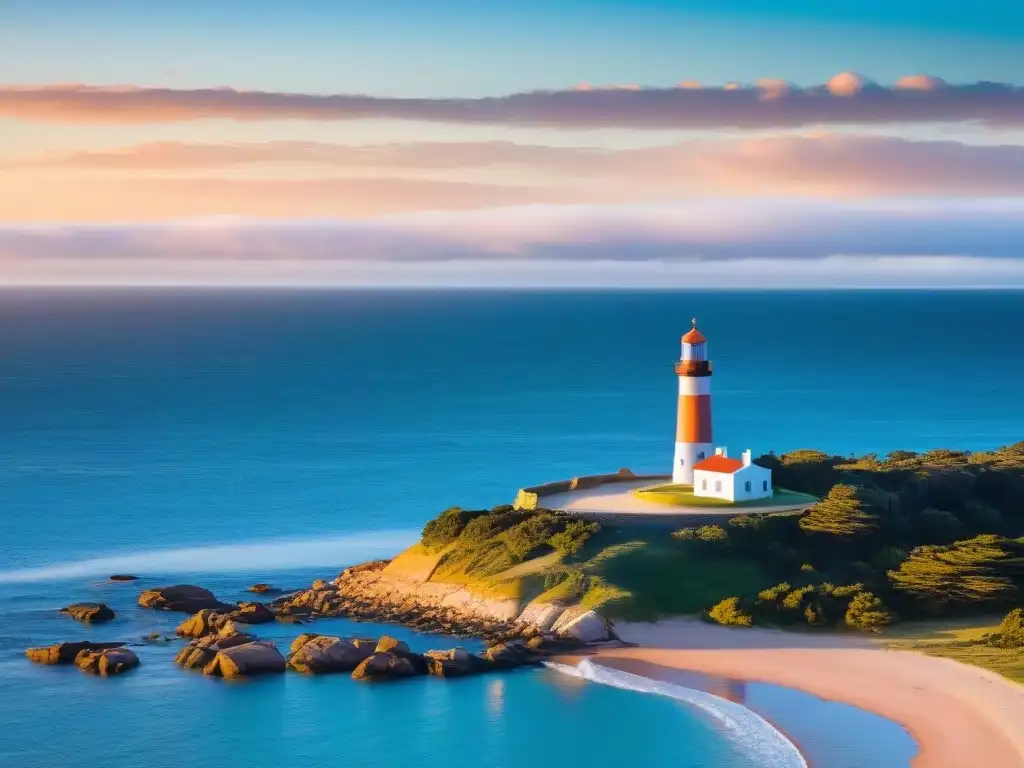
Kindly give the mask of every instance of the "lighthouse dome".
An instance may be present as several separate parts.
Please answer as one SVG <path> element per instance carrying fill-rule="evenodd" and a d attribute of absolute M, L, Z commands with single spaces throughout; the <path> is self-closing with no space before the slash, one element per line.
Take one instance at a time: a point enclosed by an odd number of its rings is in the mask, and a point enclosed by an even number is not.
<path fill-rule="evenodd" d="M 693 326 L 692 329 L 682 336 L 682 343 L 687 344 L 696 344 L 705 343 L 706 339 L 702 333 L 698 329 L 695 317 L 692 321 Z"/>

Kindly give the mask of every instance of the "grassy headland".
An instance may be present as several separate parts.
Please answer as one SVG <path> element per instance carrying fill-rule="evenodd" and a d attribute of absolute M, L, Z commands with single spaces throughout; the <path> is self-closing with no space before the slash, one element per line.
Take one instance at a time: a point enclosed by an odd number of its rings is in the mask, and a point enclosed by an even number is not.
<path fill-rule="evenodd" d="M 821 499 L 803 515 L 741 515 L 716 524 L 670 532 L 649 526 L 601 525 L 543 509 L 521 510 L 507 506 L 475 511 L 450 508 L 425 527 L 422 541 L 392 562 L 392 571 L 415 573 L 418 579 L 458 583 L 480 596 L 516 599 L 522 607 L 534 599 L 591 608 L 608 617 L 642 621 L 692 613 L 725 624 L 875 631 L 903 622 L 1003 614 L 1024 603 L 1024 442 L 991 452 L 973 453 L 947 450 L 845 458 L 810 450 L 762 457 L 757 462 L 771 468 L 779 485 Z M 1015 674 L 1010 654 L 1021 652 L 978 645 L 945 648 L 952 655 L 983 657 Z"/>

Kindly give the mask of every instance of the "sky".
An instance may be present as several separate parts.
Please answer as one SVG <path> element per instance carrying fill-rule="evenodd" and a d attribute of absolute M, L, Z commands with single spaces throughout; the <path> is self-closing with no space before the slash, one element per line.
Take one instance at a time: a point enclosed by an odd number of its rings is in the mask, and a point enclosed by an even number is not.
<path fill-rule="evenodd" d="M 1016 0 L 924 3 L 907 0 L 562 0 L 558 3 L 496 0 L 230 0 L 163 3 L 135 0 L 0 0 L 0 285 L 437 285 L 633 287 L 1024 287 L 1024 5 Z"/>

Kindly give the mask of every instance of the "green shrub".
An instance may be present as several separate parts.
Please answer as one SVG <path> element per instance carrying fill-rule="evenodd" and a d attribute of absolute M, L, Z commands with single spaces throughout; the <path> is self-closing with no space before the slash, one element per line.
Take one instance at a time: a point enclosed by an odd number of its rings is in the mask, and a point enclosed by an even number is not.
<path fill-rule="evenodd" d="M 792 588 L 789 582 L 783 582 L 762 591 L 758 595 L 758 599 L 767 602 L 776 603 L 786 595 Z"/>
<path fill-rule="evenodd" d="M 600 526 L 597 522 L 573 521 L 567 524 L 564 530 L 554 534 L 548 542 L 564 556 L 568 557 L 577 553 L 591 536 L 600 530 Z"/>
<path fill-rule="evenodd" d="M 672 537 L 681 541 L 691 541 L 696 539 L 696 530 L 693 528 L 684 528 L 672 532 Z"/>
<path fill-rule="evenodd" d="M 719 602 L 707 612 L 707 618 L 716 623 L 726 626 L 753 626 L 753 619 L 751 614 L 744 610 L 738 597 L 730 597 Z"/>
<path fill-rule="evenodd" d="M 426 523 L 422 531 L 422 544 L 430 549 L 438 549 L 448 545 L 459 536 L 474 513 L 468 512 L 459 507 L 452 507 L 442 512 L 438 517 Z"/>
<path fill-rule="evenodd" d="M 800 566 L 800 571 L 803 573 L 810 573 L 815 571 L 814 566 L 809 563 L 805 563 Z"/>
<path fill-rule="evenodd" d="M 530 517 L 507 530 L 505 534 L 506 538 L 506 545 L 513 556 L 518 560 L 523 560 L 540 547 L 548 544 L 549 540 L 557 530 L 559 526 L 558 518 L 551 514 L 538 514 Z"/>
<path fill-rule="evenodd" d="M 795 611 L 802 607 L 804 599 L 809 595 L 813 594 L 816 589 L 812 586 L 805 586 L 794 590 L 787 595 L 782 601 L 782 608 Z"/>
<path fill-rule="evenodd" d="M 891 623 L 893 619 L 893 615 L 884 605 L 880 599 L 870 592 L 861 592 L 853 597 L 846 611 L 845 622 L 849 627 L 867 631 L 875 631 Z"/>
<path fill-rule="evenodd" d="M 1009 613 L 1002 621 L 996 634 L 990 642 L 994 645 L 1004 648 L 1024 648 L 1024 609 L 1018 608 Z"/>
<path fill-rule="evenodd" d="M 696 539 L 704 542 L 713 543 L 718 543 L 727 541 L 729 537 L 727 531 L 719 525 L 705 525 L 696 529 L 695 534 Z"/>

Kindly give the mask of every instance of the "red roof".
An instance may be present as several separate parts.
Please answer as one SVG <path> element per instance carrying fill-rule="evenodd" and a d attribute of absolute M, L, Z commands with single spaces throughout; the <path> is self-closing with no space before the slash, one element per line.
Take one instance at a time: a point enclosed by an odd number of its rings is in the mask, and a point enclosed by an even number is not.
<path fill-rule="evenodd" d="M 694 469 L 728 474 L 732 474 L 744 467 L 743 460 L 718 455 L 714 455 L 701 461 L 694 465 Z"/>

